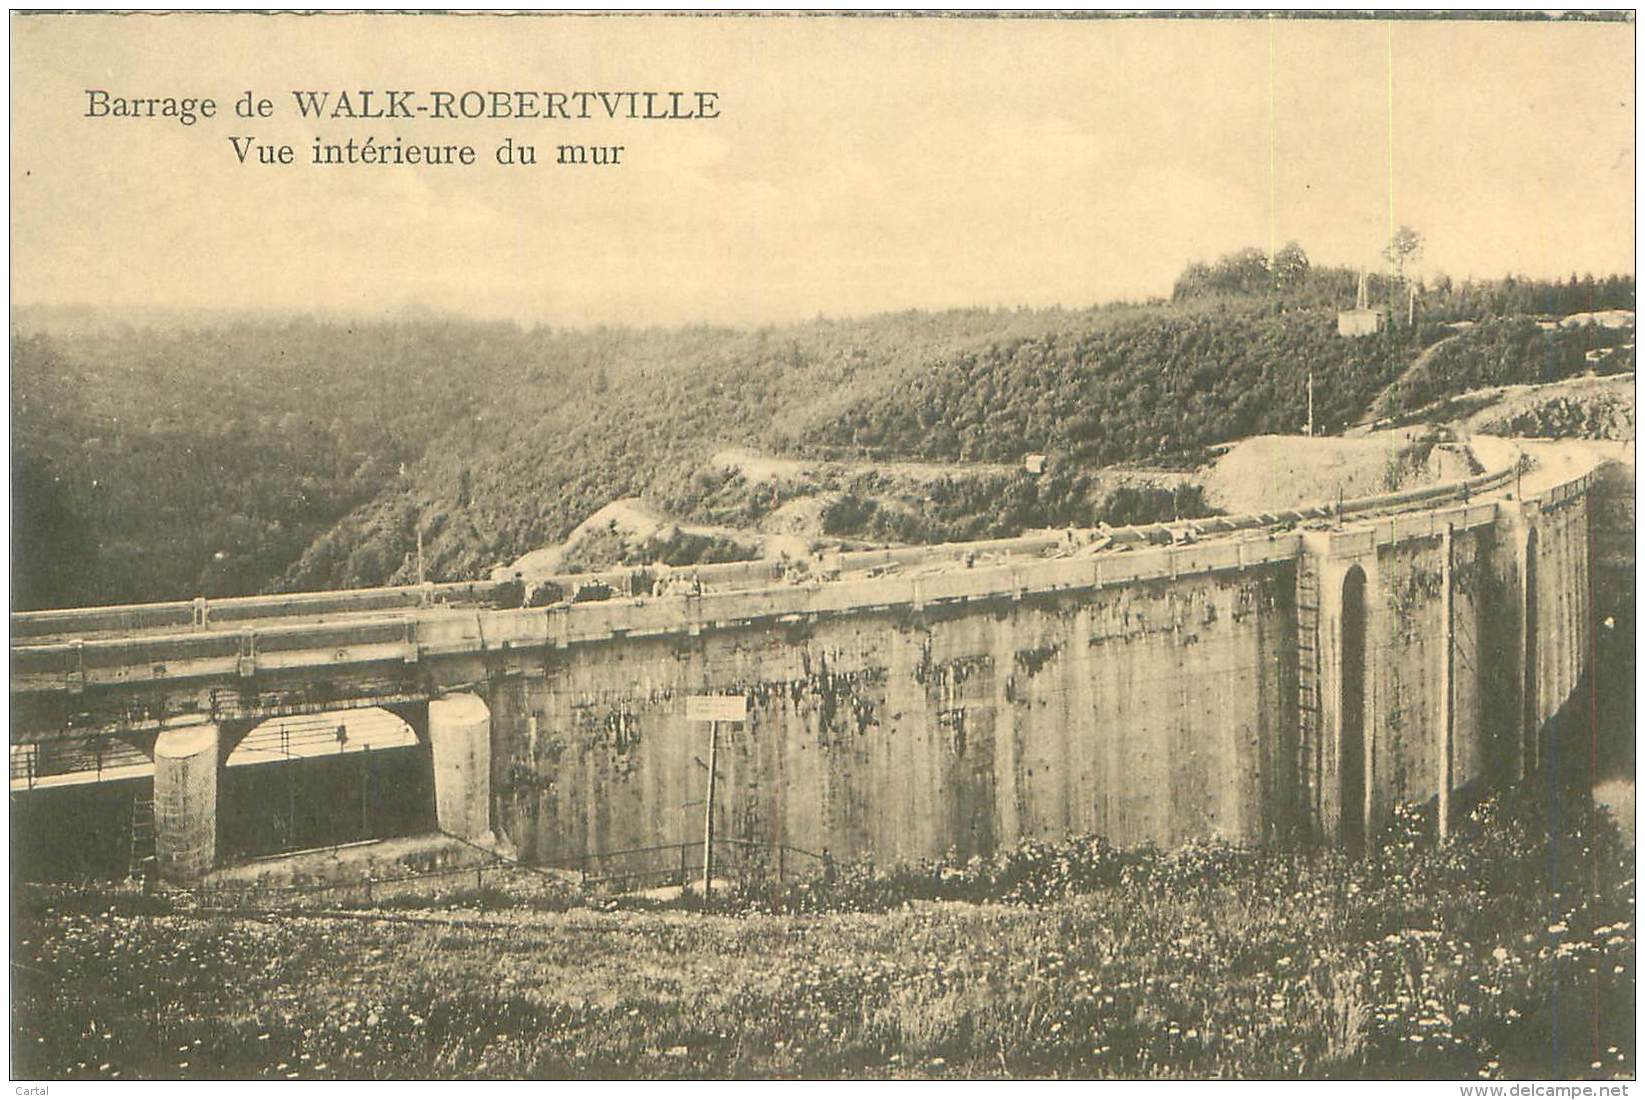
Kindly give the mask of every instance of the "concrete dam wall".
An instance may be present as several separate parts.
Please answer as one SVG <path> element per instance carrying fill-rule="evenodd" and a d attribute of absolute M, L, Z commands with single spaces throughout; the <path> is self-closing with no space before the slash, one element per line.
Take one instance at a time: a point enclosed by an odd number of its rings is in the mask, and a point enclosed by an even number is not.
<path fill-rule="evenodd" d="M 706 729 L 684 717 L 683 697 L 703 691 L 745 694 L 751 701 L 749 722 L 720 736 L 724 836 L 883 859 L 988 852 L 1023 837 L 1059 838 L 1070 832 L 1104 833 L 1117 842 L 1174 842 L 1211 834 L 1260 841 L 1291 817 L 1295 682 L 1292 569 L 1282 565 L 961 608 L 873 612 L 792 626 L 586 646 L 568 650 L 540 677 L 519 679 L 493 691 L 495 822 L 527 858 L 553 864 L 577 855 L 691 837 L 701 825 Z"/>
<path fill-rule="evenodd" d="M 1633 484 L 1631 453 L 1522 468 L 1518 446 L 1475 440 L 1492 471 L 1458 483 L 1300 511 L 1105 532 L 839 555 L 795 584 L 770 565 L 720 577 L 692 592 L 498 608 L 491 584 L 28 613 L 12 649 L 13 790 L 102 780 L 107 745 L 124 745 L 112 775 L 152 783 L 161 862 L 175 882 L 196 880 L 216 858 L 220 789 L 203 770 L 263 720 L 353 707 L 388 706 L 409 717 L 428 751 L 434 816 L 443 831 L 483 844 L 502 842 L 530 862 L 574 867 L 596 854 L 700 839 L 709 754 L 707 725 L 687 719 L 687 698 L 706 694 L 743 696 L 749 718 L 720 730 L 717 836 L 882 861 L 987 853 L 1022 840 L 1091 832 L 1123 845 L 1218 837 L 1246 844 L 1309 838 L 1360 850 L 1402 802 L 1437 803 L 1442 824 L 1472 795 L 1595 750 L 1596 633 L 1619 617 L 1632 626 L 1631 517 L 1619 511 Z M 216 746 L 207 756 L 158 751 L 185 736 Z M 97 744 L 96 773 L 82 758 Z"/>
<path fill-rule="evenodd" d="M 1290 551 L 1253 564 L 932 608 L 871 608 L 825 620 L 568 647 L 555 653 L 539 675 L 493 684 L 493 822 L 529 859 L 558 864 L 588 853 L 691 838 L 700 828 L 705 728 L 684 718 L 684 695 L 738 693 L 751 699 L 750 721 L 721 738 L 722 835 L 884 859 L 982 853 L 1024 839 L 1096 832 L 1122 845 L 1217 836 L 1242 843 L 1311 834 L 1357 847 L 1403 802 L 1450 801 L 1537 768 L 1561 734 L 1550 724 L 1581 691 L 1593 633 L 1589 479 L 1578 479 L 1533 497 L 1391 516 L 1352 528 L 1294 536 Z"/>

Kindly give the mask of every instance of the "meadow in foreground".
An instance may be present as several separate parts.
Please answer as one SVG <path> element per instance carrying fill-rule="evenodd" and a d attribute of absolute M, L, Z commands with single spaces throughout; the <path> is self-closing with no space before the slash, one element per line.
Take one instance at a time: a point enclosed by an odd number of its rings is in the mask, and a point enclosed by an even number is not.
<path fill-rule="evenodd" d="M 983 862 L 842 870 L 832 878 L 780 889 L 746 883 L 713 914 L 677 909 L 634 911 L 494 891 L 479 899 L 382 910 L 215 914 L 176 900 L 34 886 L 17 889 L 13 909 L 12 1075 L 19 1078 L 708 1077 L 1633 1077 L 1635 988 L 1634 855 L 1595 811 L 1517 794 L 1479 806 L 1442 849 L 1425 836 L 1421 814 L 1403 811 L 1372 856 L 1353 864 L 1332 853 L 1255 852 L 1207 843 L 1169 853 L 1114 849 L 1095 839 L 1026 845 Z"/>

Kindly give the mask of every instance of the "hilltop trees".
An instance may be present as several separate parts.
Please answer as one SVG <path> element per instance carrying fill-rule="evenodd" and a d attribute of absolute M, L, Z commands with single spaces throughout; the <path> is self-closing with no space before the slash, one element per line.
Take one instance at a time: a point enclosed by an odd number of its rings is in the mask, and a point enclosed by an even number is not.
<path fill-rule="evenodd" d="M 1391 264 L 1398 282 L 1403 283 L 1406 278 L 1407 267 L 1414 262 L 1421 252 L 1424 244 L 1421 234 L 1409 226 L 1401 225 L 1392 235 L 1382 254 Z"/>
<path fill-rule="evenodd" d="M 1313 265 L 1299 243 L 1289 242 L 1268 259 L 1259 249 L 1246 248 L 1224 255 L 1211 264 L 1197 261 L 1186 265 L 1174 284 L 1172 300 L 1181 303 L 1210 298 L 1272 298 L 1285 309 L 1316 307 L 1344 308 L 1353 303 L 1359 272 L 1351 268 Z M 1417 281 L 1420 316 L 1431 321 L 1481 320 L 1518 314 L 1565 315 L 1571 312 L 1635 308 L 1635 284 L 1632 275 L 1593 276 L 1572 274 L 1566 279 L 1537 280 L 1509 275 L 1500 279 L 1456 281 L 1441 272 L 1431 283 Z M 1393 234 L 1383 254 L 1393 268 L 1393 274 L 1369 274 L 1369 292 L 1373 301 L 1387 301 L 1403 291 L 1404 280 L 1415 278 L 1411 269 L 1427 243 L 1419 232 L 1404 225 Z"/>
<path fill-rule="evenodd" d="M 1263 293 L 1273 287 L 1274 275 L 1268 255 L 1261 249 L 1248 247 L 1221 256 L 1211 265 L 1197 262 L 1189 264 L 1173 287 L 1173 299 L 1178 301 L 1209 295 L 1251 295 Z"/>
<path fill-rule="evenodd" d="M 1283 292 L 1301 287 L 1307 280 L 1310 269 L 1310 261 L 1305 251 L 1296 241 L 1290 241 L 1276 252 L 1272 264 L 1273 281 L 1276 288 Z"/>

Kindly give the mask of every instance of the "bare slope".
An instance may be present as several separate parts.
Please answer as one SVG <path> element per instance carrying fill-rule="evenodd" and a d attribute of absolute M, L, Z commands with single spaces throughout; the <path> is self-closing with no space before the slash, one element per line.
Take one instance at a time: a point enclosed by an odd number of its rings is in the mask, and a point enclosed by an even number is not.
<path fill-rule="evenodd" d="M 1232 513 L 1255 512 L 1371 495 L 1466 476 L 1468 471 L 1460 457 L 1425 440 L 1426 430 L 1407 429 L 1358 438 L 1311 438 L 1300 436 L 1260 436 L 1245 440 L 1230 448 L 1205 474 L 1204 485 L 1208 503 L 1222 511 Z"/>
<path fill-rule="evenodd" d="M 1463 423 L 1472 432 L 1525 437 L 1632 441 L 1635 437 L 1635 375 L 1631 374 L 1580 378 L 1539 386 L 1507 386 L 1477 394 L 1489 402 L 1471 412 Z"/>

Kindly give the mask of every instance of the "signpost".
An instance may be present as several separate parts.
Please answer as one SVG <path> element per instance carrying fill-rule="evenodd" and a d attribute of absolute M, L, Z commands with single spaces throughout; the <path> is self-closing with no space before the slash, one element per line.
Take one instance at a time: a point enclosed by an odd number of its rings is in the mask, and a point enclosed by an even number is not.
<path fill-rule="evenodd" d="M 747 698 L 741 695 L 699 695 L 687 697 L 687 717 L 689 721 L 730 722 L 742 722 L 746 720 L 747 712 Z"/>
<path fill-rule="evenodd" d="M 687 697 L 687 717 L 689 721 L 705 721 L 710 723 L 710 737 L 704 833 L 703 896 L 705 902 L 711 898 L 713 866 L 713 853 L 715 802 L 717 771 L 718 728 L 721 721 L 744 722 L 747 717 L 747 698 L 740 695 L 703 695 Z"/>

